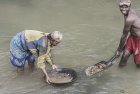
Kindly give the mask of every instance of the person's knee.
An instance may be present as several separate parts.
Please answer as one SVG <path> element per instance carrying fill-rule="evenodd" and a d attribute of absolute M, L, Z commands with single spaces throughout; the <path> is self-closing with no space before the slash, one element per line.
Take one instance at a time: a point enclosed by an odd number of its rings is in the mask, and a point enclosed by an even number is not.
<path fill-rule="evenodd" d="M 128 57 L 132 54 L 127 50 L 125 50 L 122 56 L 124 58 L 130 58 Z"/>

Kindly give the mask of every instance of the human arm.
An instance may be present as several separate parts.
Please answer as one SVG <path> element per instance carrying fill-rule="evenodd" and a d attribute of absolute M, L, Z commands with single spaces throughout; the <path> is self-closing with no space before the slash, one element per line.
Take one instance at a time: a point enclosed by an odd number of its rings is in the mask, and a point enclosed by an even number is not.
<path fill-rule="evenodd" d="M 50 79 L 46 70 L 45 67 L 43 67 L 41 68 L 43 72 L 45 75 L 45 81 L 49 84 L 50 84 L 49 79 Z"/>
<path fill-rule="evenodd" d="M 43 43 L 39 45 L 38 44 L 37 50 L 38 48 L 38 59 L 37 64 L 38 68 L 40 68 L 43 72 L 45 75 L 46 82 L 49 83 L 49 77 L 46 70 L 46 63 L 45 65 L 46 61 L 46 57 L 48 54 L 48 49 L 46 49 L 46 47 L 42 45 Z M 50 62 L 51 64 L 51 61 Z"/>
<path fill-rule="evenodd" d="M 41 69 L 42 69 L 43 73 L 45 74 L 46 82 L 50 83 L 49 82 L 48 78 L 49 80 L 49 77 L 45 68 L 46 68 L 45 62 L 47 61 L 47 63 L 49 63 L 52 67 L 54 69 L 58 67 L 56 65 L 52 63 L 51 54 L 48 52 L 50 52 L 50 48 L 48 46 L 47 52 L 44 50 L 45 51 L 41 50 L 43 51 L 40 50 L 38 58 L 37 66 Z M 43 48 L 42 47 L 42 49 L 43 49 Z M 45 52 L 47 53 L 44 53 Z"/>
<path fill-rule="evenodd" d="M 51 49 L 50 52 L 46 55 L 45 59 L 47 62 L 48 63 L 52 66 L 53 69 L 56 69 L 57 67 L 53 62 L 52 56 L 51 53 Z"/>
<path fill-rule="evenodd" d="M 131 27 L 133 23 L 133 20 L 128 20 L 130 21 L 125 21 L 124 30 L 123 28 L 123 33 L 120 40 L 119 46 L 116 52 L 117 55 L 121 55 L 120 54 L 124 49 L 127 38 L 130 31 Z"/>
<path fill-rule="evenodd" d="M 44 73 L 46 82 L 49 83 L 49 78 L 48 74 L 46 70 L 45 59 L 45 54 L 41 54 L 41 52 L 38 57 L 37 64 L 38 68 L 40 68 L 43 72 Z"/>

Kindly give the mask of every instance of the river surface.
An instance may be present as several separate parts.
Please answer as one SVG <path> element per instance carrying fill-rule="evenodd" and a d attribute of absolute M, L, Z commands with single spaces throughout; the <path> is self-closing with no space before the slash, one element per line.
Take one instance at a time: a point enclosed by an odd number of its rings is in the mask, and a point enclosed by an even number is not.
<path fill-rule="evenodd" d="M 102 60 L 107 60 L 113 55 L 115 51 L 118 46 L 120 38 L 122 33 L 123 25 L 123 15 L 119 12 L 118 4 L 116 0 L 0 0 L 0 94 L 140 94 L 140 69 L 137 69 L 134 63 L 132 55 L 129 59 L 127 66 L 122 69 L 118 68 L 119 59 L 115 61 L 114 65 L 106 71 L 99 75 L 95 75 L 91 77 L 86 77 L 84 72 L 85 68 L 98 62 Z M 54 62 L 60 67 L 72 68 L 77 72 L 78 78 L 73 84 L 61 86 L 57 86 L 49 85 L 44 82 L 42 71 L 36 68 L 33 72 L 28 70 L 28 66 L 25 67 L 25 74 L 17 74 L 15 68 L 10 64 L 9 59 L 9 44 L 12 37 L 17 33 L 25 29 L 29 29 L 38 30 L 45 32 L 51 32 L 57 30 L 62 32 L 64 36 L 62 43 L 58 47 L 54 47 L 53 54 L 54 58 Z M 140 0 L 133 0 L 132 7 L 140 14 Z M 51 69 L 49 65 L 47 65 L 47 69 Z"/>

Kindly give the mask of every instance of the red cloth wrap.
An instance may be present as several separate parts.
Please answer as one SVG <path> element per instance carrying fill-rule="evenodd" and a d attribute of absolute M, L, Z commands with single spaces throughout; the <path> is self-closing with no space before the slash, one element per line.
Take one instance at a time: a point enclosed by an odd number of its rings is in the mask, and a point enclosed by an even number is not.
<path fill-rule="evenodd" d="M 136 64 L 140 64 L 140 39 L 137 38 L 131 35 L 130 35 L 127 40 L 125 47 L 131 54 L 132 52 L 134 56 L 134 60 Z"/>

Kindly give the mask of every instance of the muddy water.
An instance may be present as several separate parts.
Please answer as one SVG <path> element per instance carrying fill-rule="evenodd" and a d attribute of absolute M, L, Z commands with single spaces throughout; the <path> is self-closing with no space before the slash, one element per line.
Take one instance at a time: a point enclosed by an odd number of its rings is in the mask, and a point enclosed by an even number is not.
<path fill-rule="evenodd" d="M 115 64 L 101 75 L 98 75 L 90 77 L 85 77 L 84 69 L 88 66 L 96 63 L 102 60 L 106 60 L 110 58 L 113 54 L 118 45 L 120 36 L 121 36 L 123 25 L 123 17 L 120 12 L 118 7 L 118 3 L 114 0 L 0 0 L 0 62 L 0 90 L 1 94 L 140 94 L 140 79 L 139 81 L 140 75 L 140 70 L 136 68 L 133 61 L 133 57 L 130 58 L 126 67 L 120 70 L 118 67 L 119 58 Z M 53 52 L 54 58 L 54 62 L 61 67 L 68 67 L 77 70 L 78 78 L 76 82 L 70 85 L 64 86 L 54 86 L 44 83 L 43 79 L 43 75 L 39 69 L 35 69 L 33 72 L 29 71 L 27 65 L 25 68 L 25 73 L 20 75 L 16 73 L 15 69 L 9 62 L 9 43 L 13 35 L 20 31 L 27 29 L 33 29 L 42 31 L 47 32 L 51 32 L 55 30 L 61 31 L 64 35 L 64 39 L 62 43 L 57 47 L 55 47 Z M 140 14 L 139 0 L 133 0 L 132 7 Z M 47 68 L 49 70 L 49 64 Z"/>

